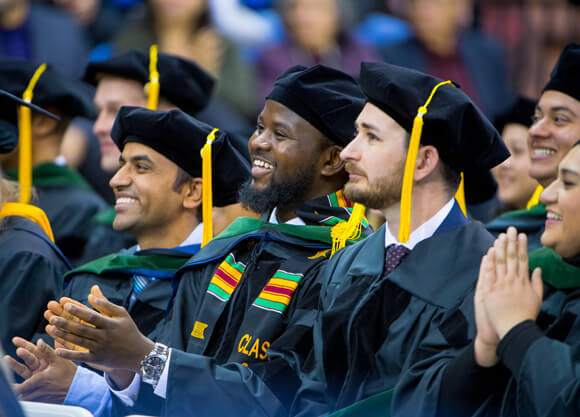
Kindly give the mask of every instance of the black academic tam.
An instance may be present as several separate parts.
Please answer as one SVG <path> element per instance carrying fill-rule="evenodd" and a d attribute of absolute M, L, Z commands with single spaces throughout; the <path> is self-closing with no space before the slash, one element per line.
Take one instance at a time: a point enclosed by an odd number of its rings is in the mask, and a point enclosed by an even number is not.
<path fill-rule="evenodd" d="M 159 53 L 157 67 L 159 75 L 160 95 L 182 110 L 189 114 L 196 114 L 206 107 L 211 97 L 215 82 L 213 77 L 192 61 L 167 54 Z M 96 86 L 103 75 L 110 75 L 135 80 L 145 85 L 149 82 L 149 53 L 144 51 L 131 51 L 102 61 L 90 63 L 87 68 L 83 80 Z"/>
<path fill-rule="evenodd" d="M 111 132 L 111 137 L 121 151 L 128 142 L 142 143 L 160 153 L 194 177 L 202 177 L 202 166 L 201 151 L 214 127 L 212 127 L 179 110 L 164 111 L 154 111 L 138 107 L 123 106 L 119 111 Z M 240 151 L 239 147 L 229 135 L 222 131 L 217 131 L 212 146 L 212 175 L 213 203 L 216 207 L 237 203 L 239 185 L 249 177 L 251 169 L 249 159 Z"/>
<path fill-rule="evenodd" d="M 471 171 L 476 172 L 486 171 L 499 164 L 509 156 L 509 152 L 505 146 L 499 134 L 492 124 L 463 91 L 456 85 L 447 84 L 440 87 L 434 95 L 423 118 L 424 124 L 421 137 L 421 144 L 435 146 L 444 162 L 459 172 Z M 414 119 L 420 106 L 425 104 L 433 89 L 441 80 L 421 72 L 398 66 L 385 63 L 371 63 L 363 62 L 361 66 L 360 81 L 361 87 L 369 102 L 378 107 L 391 117 L 408 132 L 411 133 Z"/>

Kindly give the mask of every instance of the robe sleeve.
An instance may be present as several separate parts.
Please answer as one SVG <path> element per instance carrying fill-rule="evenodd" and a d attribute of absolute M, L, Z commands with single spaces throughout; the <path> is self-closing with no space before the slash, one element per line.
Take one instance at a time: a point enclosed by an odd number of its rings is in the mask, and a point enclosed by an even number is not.
<path fill-rule="evenodd" d="M 514 374 L 517 386 L 515 403 L 519 415 L 534 416 L 552 416 L 559 417 L 580 415 L 580 350 L 578 345 L 570 345 L 550 338 L 543 335 L 533 322 L 524 322 L 514 327 L 501 341 L 498 351 L 500 357 Z M 509 337 L 514 335 L 518 337 Z"/>

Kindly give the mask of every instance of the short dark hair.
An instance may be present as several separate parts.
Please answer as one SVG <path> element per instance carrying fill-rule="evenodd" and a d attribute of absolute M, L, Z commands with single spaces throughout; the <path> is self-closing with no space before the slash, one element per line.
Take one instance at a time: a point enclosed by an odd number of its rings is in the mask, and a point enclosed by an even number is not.
<path fill-rule="evenodd" d="M 439 158 L 440 170 L 442 177 L 447 189 L 451 194 L 455 194 L 459 185 L 461 181 L 461 174 L 456 170 L 442 160 L 440 153 Z M 408 132 L 407 134 L 405 143 L 408 151 L 411 136 Z"/>
<path fill-rule="evenodd" d="M 176 192 L 180 191 L 184 185 L 193 180 L 193 176 L 188 173 L 180 167 L 177 167 L 177 172 L 176 177 L 172 186 L 172 190 Z M 202 220 L 202 210 L 198 209 L 196 214 L 198 219 L 201 224 Z"/>
<path fill-rule="evenodd" d="M 188 173 L 184 170 L 182 168 L 178 167 L 177 173 L 176 177 L 172 186 L 172 190 L 178 192 L 179 192 L 184 185 L 189 182 L 192 181 L 193 177 Z"/>
<path fill-rule="evenodd" d="M 455 194 L 458 188 L 461 181 L 461 175 L 458 171 L 447 164 L 439 157 L 439 161 L 441 166 L 441 174 L 444 182 L 445 182 L 447 190 L 452 194 Z"/>

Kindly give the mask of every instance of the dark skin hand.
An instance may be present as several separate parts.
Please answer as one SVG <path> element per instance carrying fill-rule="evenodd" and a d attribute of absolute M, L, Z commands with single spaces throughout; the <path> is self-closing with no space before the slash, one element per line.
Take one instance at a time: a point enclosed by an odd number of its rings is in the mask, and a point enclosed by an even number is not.
<path fill-rule="evenodd" d="M 89 310 L 69 302 L 64 302 L 64 312 L 75 317 L 61 316 L 49 306 L 51 312 L 50 323 L 46 328 L 48 334 L 52 336 L 56 342 L 66 346 L 76 345 L 88 349 L 88 351 L 80 351 L 67 348 L 56 348 L 56 354 L 62 358 L 96 364 L 103 367 L 127 370 L 138 373 L 140 369 L 140 362 L 154 347 L 154 342 L 146 337 L 141 333 L 125 308 L 113 304 L 104 297 L 95 296 L 93 289 L 88 298 L 90 304 L 96 311 Z"/>

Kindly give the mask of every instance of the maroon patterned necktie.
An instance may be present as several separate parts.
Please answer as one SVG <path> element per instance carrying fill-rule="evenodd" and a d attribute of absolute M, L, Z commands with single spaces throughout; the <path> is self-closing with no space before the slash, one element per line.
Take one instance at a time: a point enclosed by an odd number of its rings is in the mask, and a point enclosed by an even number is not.
<path fill-rule="evenodd" d="M 390 244 L 386 249 L 385 263 L 383 276 L 386 276 L 392 272 L 398 266 L 405 256 L 411 251 L 403 245 Z"/>

